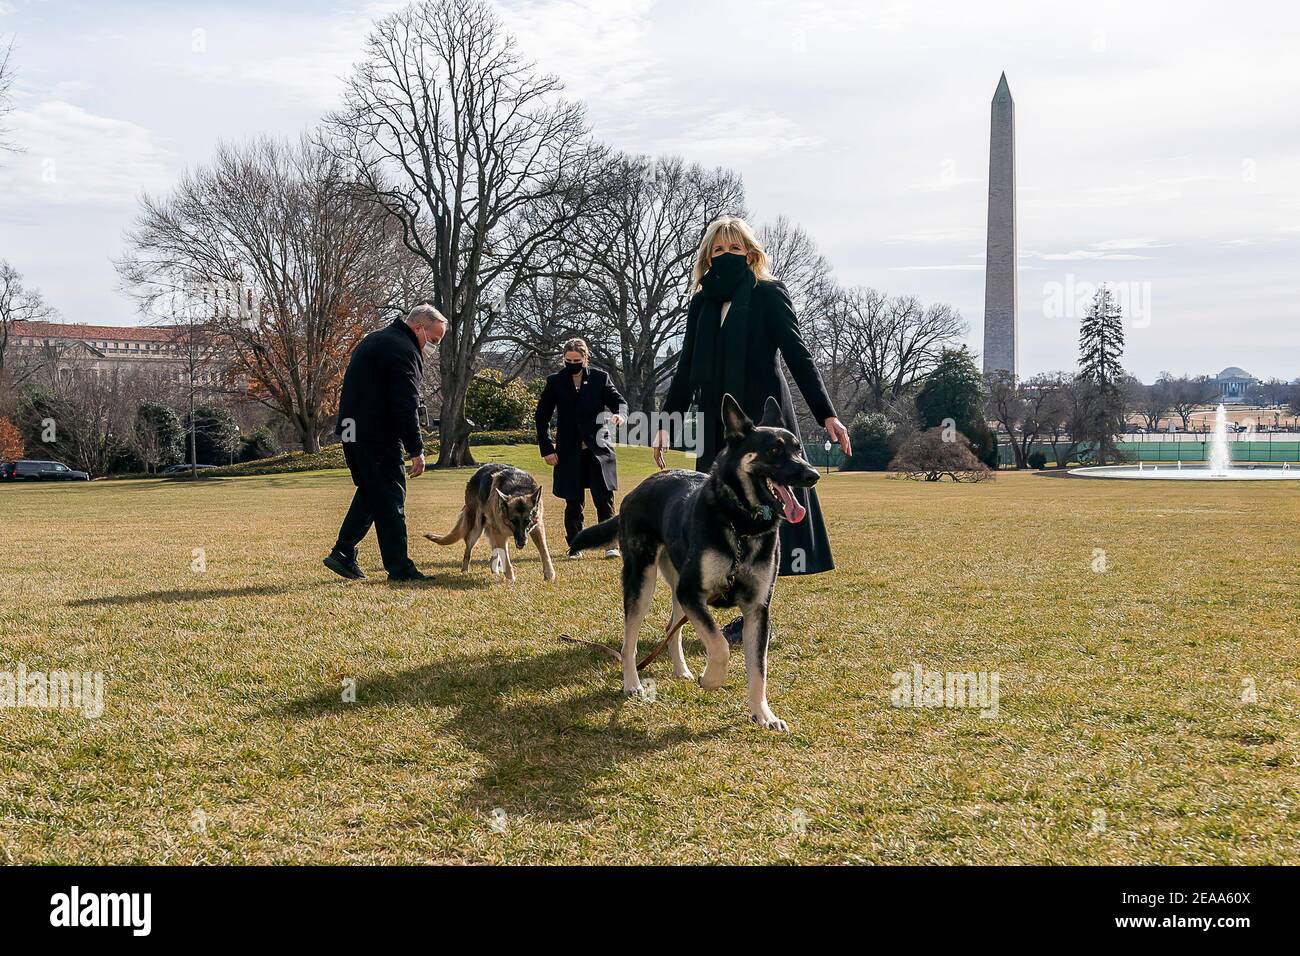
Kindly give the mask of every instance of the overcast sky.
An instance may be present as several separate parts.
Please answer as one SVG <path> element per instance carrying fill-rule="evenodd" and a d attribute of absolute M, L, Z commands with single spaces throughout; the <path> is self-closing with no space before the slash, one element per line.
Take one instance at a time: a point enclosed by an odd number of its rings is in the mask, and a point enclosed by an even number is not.
<path fill-rule="evenodd" d="M 1294 45 L 1300 33 L 1300 6 L 1290 2 L 937 2 L 915 3 L 546 0 L 497 4 L 524 48 L 586 105 L 596 135 L 633 153 L 672 153 L 741 172 L 755 221 L 786 214 L 812 232 L 842 281 L 951 302 L 968 319 L 972 347 L 981 345 L 989 101 L 1004 69 L 1017 105 L 1021 374 L 1074 366 L 1077 300 L 1098 280 L 1113 283 L 1131 310 L 1125 366 L 1148 381 L 1161 371 L 1203 373 L 1238 364 L 1259 377 L 1300 376 L 1300 70 Z M 111 267 L 142 190 L 163 191 L 184 167 L 205 162 L 217 141 L 264 132 L 295 134 L 332 107 L 372 18 L 399 4 L 352 2 L 86 2 L 0 0 L 0 35 L 14 35 L 19 107 L 10 124 L 27 152 L 0 160 L 0 252 L 70 320 L 129 325 L 137 318 Z"/>

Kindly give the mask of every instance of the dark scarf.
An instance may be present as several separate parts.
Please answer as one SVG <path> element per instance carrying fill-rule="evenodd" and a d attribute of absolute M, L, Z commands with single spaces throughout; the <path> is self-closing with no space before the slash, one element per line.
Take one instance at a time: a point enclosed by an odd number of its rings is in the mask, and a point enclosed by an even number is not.
<path fill-rule="evenodd" d="M 713 256 L 710 269 L 701 279 L 702 306 L 697 325 L 690 375 L 692 391 L 702 394 L 711 400 L 728 391 L 737 396 L 743 393 L 746 373 L 751 296 L 756 280 L 744 256 L 736 254 Z M 722 304 L 731 301 L 725 325 L 722 321 Z"/>

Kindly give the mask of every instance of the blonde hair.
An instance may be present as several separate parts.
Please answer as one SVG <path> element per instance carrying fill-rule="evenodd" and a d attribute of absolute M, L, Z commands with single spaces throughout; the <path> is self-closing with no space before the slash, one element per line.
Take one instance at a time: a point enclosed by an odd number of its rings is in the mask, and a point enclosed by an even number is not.
<path fill-rule="evenodd" d="M 746 258 L 751 269 L 758 280 L 770 280 L 772 276 L 768 257 L 757 237 L 749 225 L 740 217 L 724 216 L 713 221 L 706 229 L 695 260 L 692 276 L 692 290 L 698 290 L 703 276 L 710 268 L 712 256 L 711 250 L 719 236 L 729 244 L 733 241 L 738 241 L 746 251 Z"/>
<path fill-rule="evenodd" d="M 562 353 L 575 352 L 581 354 L 585 363 L 589 358 L 589 351 L 587 343 L 581 338 L 575 337 L 563 342 Z"/>

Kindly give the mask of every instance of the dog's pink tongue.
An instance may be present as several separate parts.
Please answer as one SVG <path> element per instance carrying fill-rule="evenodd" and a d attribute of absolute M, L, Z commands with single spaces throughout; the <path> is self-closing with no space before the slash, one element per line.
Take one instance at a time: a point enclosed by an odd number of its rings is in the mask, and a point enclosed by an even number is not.
<path fill-rule="evenodd" d="M 785 517 L 791 524 L 797 524 L 803 520 L 806 515 L 806 510 L 795 498 L 790 490 L 785 486 L 772 482 L 781 501 Z"/>

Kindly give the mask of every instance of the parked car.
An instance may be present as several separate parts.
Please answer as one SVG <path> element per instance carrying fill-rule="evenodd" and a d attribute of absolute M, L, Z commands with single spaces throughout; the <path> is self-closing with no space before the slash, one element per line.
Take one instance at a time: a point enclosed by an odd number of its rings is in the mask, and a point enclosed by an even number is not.
<path fill-rule="evenodd" d="M 59 480 L 71 480 L 90 481 L 90 476 L 86 472 L 72 469 L 60 462 L 36 460 L 20 460 L 0 465 L 0 480 L 26 481 Z"/>
<path fill-rule="evenodd" d="M 162 469 L 159 474 L 163 476 L 171 476 L 189 473 L 193 470 L 203 471 L 215 468 L 218 466 L 207 464 L 199 464 L 195 466 L 187 464 L 176 464 L 168 466 Z"/>

